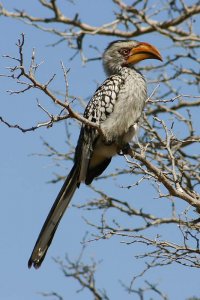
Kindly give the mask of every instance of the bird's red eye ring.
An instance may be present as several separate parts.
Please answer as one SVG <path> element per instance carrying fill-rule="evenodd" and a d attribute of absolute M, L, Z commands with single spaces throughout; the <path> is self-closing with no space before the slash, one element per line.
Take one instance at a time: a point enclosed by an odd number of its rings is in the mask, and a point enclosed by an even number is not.
<path fill-rule="evenodd" d="M 119 50 L 119 53 L 124 56 L 125 56 L 129 55 L 130 51 L 130 49 L 128 48 L 123 48 Z"/>

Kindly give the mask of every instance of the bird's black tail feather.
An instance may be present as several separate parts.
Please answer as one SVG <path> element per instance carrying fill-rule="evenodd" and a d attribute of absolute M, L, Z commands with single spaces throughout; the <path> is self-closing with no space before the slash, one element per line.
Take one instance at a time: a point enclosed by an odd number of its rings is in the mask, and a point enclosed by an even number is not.
<path fill-rule="evenodd" d="M 39 268 L 44 259 L 48 249 L 51 243 L 59 223 L 75 191 L 79 184 L 78 179 L 79 181 L 79 169 L 76 163 L 71 170 L 62 187 L 49 213 L 39 235 L 34 248 L 32 252 L 31 256 L 28 262 L 28 267 L 31 268 L 32 264 L 35 268 Z"/>

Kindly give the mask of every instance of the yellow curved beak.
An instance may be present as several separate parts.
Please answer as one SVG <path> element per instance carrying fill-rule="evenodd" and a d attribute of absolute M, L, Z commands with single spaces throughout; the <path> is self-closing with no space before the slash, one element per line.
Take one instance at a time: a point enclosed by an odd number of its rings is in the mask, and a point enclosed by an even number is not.
<path fill-rule="evenodd" d="M 144 42 L 140 42 L 138 46 L 134 47 L 130 52 L 129 56 L 126 62 L 128 64 L 134 64 L 139 62 L 145 59 L 157 59 L 161 61 L 162 61 L 162 57 L 158 49 L 150 44 Z"/>

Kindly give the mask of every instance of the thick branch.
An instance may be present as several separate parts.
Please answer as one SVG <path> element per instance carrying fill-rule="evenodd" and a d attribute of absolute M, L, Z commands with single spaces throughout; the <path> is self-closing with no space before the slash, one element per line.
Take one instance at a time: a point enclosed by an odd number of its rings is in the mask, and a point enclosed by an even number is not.
<path fill-rule="evenodd" d="M 159 181 L 164 185 L 171 195 L 179 198 L 184 200 L 196 208 L 199 213 L 200 211 L 200 200 L 199 196 L 194 193 L 194 195 L 193 197 L 187 193 L 187 191 L 180 190 L 182 191 L 180 191 L 176 189 L 176 188 L 162 171 L 152 163 L 146 159 L 144 155 L 133 151 L 130 149 L 128 154 L 133 158 L 137 159 L 139 161 L 144 165 L 145 165 L 147 169 L 155 175 L 158 180 Z"/>

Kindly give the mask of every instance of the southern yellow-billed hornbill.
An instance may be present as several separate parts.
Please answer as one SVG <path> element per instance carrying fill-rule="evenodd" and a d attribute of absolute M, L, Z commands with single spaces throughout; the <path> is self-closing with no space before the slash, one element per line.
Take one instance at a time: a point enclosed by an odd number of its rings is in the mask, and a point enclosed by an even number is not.
<path fill-rule="evenodd" d="M 147 43 L 140 42 L 129 40 L 118 40 L 109 44 L 103 55 L 103 65 L 108 77 L 97 90 L 85 109 L 84 117 L 89 120 L 100 125 L 103 133 L 102 137 L 97 130 L 83 124 L 80 133 L 75 153 L 74 164 L 57 197 L 42 228 L 28 263 L 29 269 L 32 265 L 37 269 L 41 264 L 51 243 L 59 223 L 77 187 L 83 182 L 89 184 L 106 169 L 111 161 L 112 157 L 127 147 L 128 144 L 134 136 L 139 119 L 143 110 L 147 94 L 146 82 L 142 74 L 135 69 L 134 65 L 140 61 L 146 59 L 155 59 L 162 60 L 160 53 L 155 47 Z"/>

